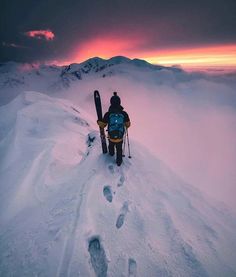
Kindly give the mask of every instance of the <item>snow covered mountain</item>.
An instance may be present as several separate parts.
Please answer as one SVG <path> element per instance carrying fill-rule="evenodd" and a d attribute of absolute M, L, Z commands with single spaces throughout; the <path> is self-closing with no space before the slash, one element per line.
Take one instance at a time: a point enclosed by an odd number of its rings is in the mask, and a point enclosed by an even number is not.
<path fill-rule="evenodd" d="M 198 191 L 185 182 L 140 144 L 132 140 L 133 159 L 125 158 L 123 167 L 117 168 L 112 157 L 101 155 L 100 142 L 93 116 L 65 99 L 57 99 L 35 92 L 26 92 L 21 94 L 10 103 L 0 108 L 0 174 L 1 178 L 0 195 L 0 276 L 236 276 L 235 258 L 236 242 L 235 230 L 236 226 L 235 218 L 227 210 L 223 210 L 206 198 Z"/>
<path fill-rule="evenodd" d="M 39 66 L 26 64 L 4 63 L 0 67 L 0 276 L 100 276 L 236 276 L 236 235 L 236 218 L 233 212 L 207 195 L 234 206 L 235 163 L 236 151 L 235 139 L 236 135 L 236 79 L 234 75 L 210 76 L 198 73 L 187 73 L 180 69 L 152 65 L 137 59 L 131 60 L 124 57 L 115 57 L 109 60 L 94 58 L 83 63 L 66 66 Z M 116 167 L 113 157 L 101 154 L 100 139 L 98 135 L 92 93 L 97 88 L 102 94 L 103 108 L 108 109 L 111 93 L 117 90 L 131 118 L 131 143 L 132 159 L 125 158 L 121 168 Z M 231 194 L 226 194 L 221 187 L 228 188 Z"/>
<path fill-rule="evenodd" d="M 0 67 L 0 106 L 8 103 L 24 91 L 36 91 L 57 98 L 62 98 L 71 101 L 74 105 L 81 106 L 89 113 L 94 114 L 92 91 L 98 89 L 102 96 L 103 108 L 107 110 L 112 92 L 116 90 L 121 97 L 123 106 L 127 108 L 132 120 L 132 137 L 147 147 L 155 155 L 165 162 L 187 181 L 197 186 L 204 192 L 236 209 L 235 200 L 235 187 L 236 179 L 234 163 L 236 165 L 236 74 L 219 74 L 215 76 L 199 73 L 188 73 L 178 68 L 158 66 L 137 59 L 131 60 L 124 57 L 115 57 L 108 60 L 93 58 L 80 64 L 72 64 L 68 66 L 53 66 L 10 63 L 3 63 Z"/>
<path fill-rule="evenodd" d="M 0 88 L 2 92 L 0 94 L 0 103 L 6 103 L 11 100 L 23 90 L 31 90 L 50 93 L 54 93 L 71 87 L 75 85 L 80 85 L 79 81 L 86 81 L 91 80 L 91 78 L 109 77 L 120 74 L 123 75 L 133 71 L 142 71 L 143 75 L 146 71 L 153 72 L 158 72 L 162 70 L 173 72 L 182 72 L 182 70 L 178 68 L 158 66 L 150 64 L 142 60 L 136 59 L 132 60 L 122 56 L 118 56 L 107 60 L 99 58 L 92 58 L 80 64 L 71 64 L 67 66 L 49 66 L 43 65 L 39 66 L 31 64 L 20 64 L 13 62 L 4 63 L 0 64 Z"/>

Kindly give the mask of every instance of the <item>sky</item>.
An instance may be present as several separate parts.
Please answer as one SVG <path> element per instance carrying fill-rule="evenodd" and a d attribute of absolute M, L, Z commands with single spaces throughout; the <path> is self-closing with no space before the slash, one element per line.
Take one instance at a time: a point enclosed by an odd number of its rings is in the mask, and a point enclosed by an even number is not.
<path fill-rule="evenodd" d="M 236 67 L 236 0 L 200 0 L 196 1 L 186 0 L 101 0 L 84 1 L 80 0 L 20 0 L 1 0 L 0 15 L 0 62 L 12 61 L 32 63 L 50 63 L 63 64 L 83 61 L 89 58 L 97 56 L 104 58 L 121 55 L 133 58 L 140 58 L 152 63 L 170 65 L 201 66 L 221 66 Z"/>

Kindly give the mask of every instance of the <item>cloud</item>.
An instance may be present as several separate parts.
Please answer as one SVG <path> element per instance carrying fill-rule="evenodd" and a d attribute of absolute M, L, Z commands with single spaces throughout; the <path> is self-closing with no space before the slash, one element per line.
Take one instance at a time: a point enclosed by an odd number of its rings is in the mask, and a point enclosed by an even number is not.
<path fill-rule="evenodd" d="M 7 47 L 16 48 L 18 48 L 23 49 L 21 48 L 27 49 L 28 47 L 21 45 L 13 43 L 2 42 L 2 46 Z"/>
<path fill-rule="evenodd" d="M 138 34 L 133 34 L 128 37 L 121 35 L 118 33 L 112 35 L 108 34 L 104 36 L 102 35 L 98 35 L 92 38 L 87 38 L 86 40 L 77 42 L 74 47 L 70 50 L 70 55 L 62 58 L 64 62 L 72 63 L 81 62 L 92 57 L 110 58 L 114 56 L 126 56 L 130 58 L 139 58 L 155 64 L 170 66 L 178 64 L 180 66 L 186 69 L 192 69 L 194 66 L 197 70 L 200 67 L 222 67 L 230 69 L 236 69 L 236 44 L 225 44 L 201 45 L 194 47 L 182 47 L 161 49 L 160 47 L 154 47 L 150 46 L 154 43 L 147 35 L 141 36 Z"/>
<path fill-rule="evenodd" d="M 142 56 L 142 53 L 140 56 L 147 61 L 152 63 L 166 65 L 180 64 L 186 68 L 190 68 L 194 66 L 208 66 L 208 67 L 212 66 L 236 67 L 236 43 L 232 44 L 226 44 L 204 45 L 196 47 L 170 49 L 160 50 L 151 51 L 146 53 L 147 56 Z"/>
<path fill-rule="evenodd" d="M 66 97 L 71 97 L 72 102 L 85 106 L 87 111 L 94 115 L 94 108 L 91 104 L 92 98 L 88 97 L 94 89 L 98 89 L 101 93 L 104 112 L 109 108 L 109 100 L 113 91 L 117 91 L 122 100 L 122 104 L 130 115 L 132 125 L 130 129 L 131 149 L 133 139 L 145 144 L 148 149 L 171 168 L 186 181 L 217 200 L 224 201 L 236 211 L 235 195 L 236 191 L 236 113 L 235 75 L 212 76 L 201 74 L 191 74 L 181 73 L 175 74 L 170 70 L 162 70 L 155 73 L 151 72 L 143 73 L 131 72 L 106 78 L 99 78 L 88 82 L 84 81 L 77 86 L 71 88 L 71 93 L 66 92 Z M 78 95 L 78 91 L 84 92 Z"/>
<path fill-rule="evenodd" d="M 80 62 L 88 59 L 92 57 L 110 58 L 114 56 L 118 56 L 120 55 L 125 56 L 129 56 L 130 58 L 134 58 L 138 56 L 138 51 L 142 44 L 146 42 L 145 38 L 141 38 L 134 35 L 128 38 L 116 36 L 103 36 L 99 37 L 99 36 L 92 38 L 80 43 L 71 51 L 72 55 L 69 59 L 71 60 L 70 63 L 76 62 Z"/>
<path fill-rule="evenodd" d="M 55 35 L 51 30 L 47 29 L 48 30 L 33 30 L 26 32 L 25 31 L 25 35 L 31 38 L 42 39 L 48 40 L 46 41 L 54 40 L 55 36 Z"/>
<path fill-rule="evenodd" d="M 94 49 L 90 48 L 93 39 L 98 37 L 104 39 L 111 36 L 119 38 L 113 44 L 107 39 L 109 44 L 108 55 L 119 55 L 118 51 L 113 51 L 112 47 L 117 48 L 119 41 L 129 40 L 129 47 L 136 46 L 134 36 L 138 36 L 145 44 L 131 50 L 124 48 L 122 55 L 126 53 L 130 57 L 144 58 L 144 57 L 156 59 L 160 56 L 159 51 L 167 50 L 161 62 L 180 64 L 179 59 L 188 63 L 192 60 L 186 59 L 185 52 L 179 56 L 169 57 L 173 49 L 182 48 L 187 49 L 204 45 L 235 43 L 235 19 L 234 14 L 236 1 L 228 0 L 226 4 L 219 0 L 215 1 L 213 10 L 211 0 L 199 1 L 189 1 L 179 0 L 178 4 L 167 1 L 148 1 L 148 5 L 144 0 L 132 0 L 122 1 L 118 0 L 110 1 L 103 0 L 99 1 L 73 1 L 73 5 L 68 5 L 67 1 L 60 1 L 55 13 L 55 1 L 38 0 L 36 5 L 32 0 L 25 0 L 23 6 L 22 1 L 15 1 L 14 5 L 5 5 L 0 11 L 0 17 L 4 20 L 2 37 L 8 38 L 10 33 L 12 41 L 19 43 L 19 30 L 30 31 L 25 33 L 25 37 L 40 39 L 44 41 L 54 41 L 53 50 L 42 48 L 40 44 L 36 45 L 34 40 L 28 40 L 27 44 L 33 46 L 34 51 L 22 53 L 18 51 L 12 53 L 11 48 L 6 49 L 0 53 L 2 61 L 12 60 L 26 62 L 44 61 L 52 59 L 57 60 L 63 59 L 68 61 L 74 48 L 81 57 L 80 61 L 86 59 L 86 46 L 95 53 L 97 44 L 95 40 Z M 215 53 L 207 52 L 203 61 L 209 61 L 209 55 Z M 232 62 L 232 55 L 226 59 Z M 14 14 L 13 18 L 4 15 Z M 35 27 L 43 24 L 48 27 Z M 48 30 L 53 25 L 53 32 Z M 82 47 L 83 54 L 78 53 Z M 151 50 L 155 52 L 149 56 Z M 52 11 L 54 13 L 52 23 Z M 57 39 L 54 39 L 56 33 Z"/>
<path fill-rule="evenodd" d="M 145 143 L 148 148 L 172 168 L 187 181 L 194 185 L 214 198 L 222 200 L 236 210 L 235 200 L 236 186 L 235 188 L 236 176 L 235 172 L 236 156 L 236 145 L 235 141 L 236 135 L 236 109 L 230 106 L 230 98 L 235 104 L 235 95 L 234 90 L 229 85 L 212 80 L 205 80 L 200 78 L 196 81 L 190 77 L 187 82 L 181 82 L 180 79 L 173 81 L 172 85 L 165 84 L 156 86 L 149 85 L 134 87 L 123 87 L 124 95 L 129 94 L 129 98 L 126 96 L 122 98 L 127 101 L 127 108 L 130 112 L 131 117 L 134 123 L 129 135 Z M 134 91 L 136 96 L 130 94 Z"/>

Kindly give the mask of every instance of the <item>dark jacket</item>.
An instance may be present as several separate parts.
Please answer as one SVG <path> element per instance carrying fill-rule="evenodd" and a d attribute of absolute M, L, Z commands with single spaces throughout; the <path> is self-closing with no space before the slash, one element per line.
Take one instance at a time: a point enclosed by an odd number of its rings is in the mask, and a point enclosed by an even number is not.
<path fill-rule="evenodd" d="M 131 124 L 130 121 L 128 114 L 124 110 L 124 108 L 120 105 L 116 106 L 112 105 L 109 108 L 108 112 L 106 112 L 104 116 L 102 121 L 98 121 L 98 125 L 102 128 L 105 128 L 107 126 L 109 119 L 110 114 L 113 113 L 120 113 L 124 115 L 124 123 L 126 128 L 129 128 Z M 122 139 L 113 139 L 109 138 L 110 141 L 117 143 L 122 141 Z"/>

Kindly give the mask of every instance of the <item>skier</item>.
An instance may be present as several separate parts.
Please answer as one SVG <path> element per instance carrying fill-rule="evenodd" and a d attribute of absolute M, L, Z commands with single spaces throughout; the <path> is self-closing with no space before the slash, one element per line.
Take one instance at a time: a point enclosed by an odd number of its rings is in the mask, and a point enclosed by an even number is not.
<path fill-rule="evenodd" d="M 116 162 L 118 166 L 120 166 L 122 162 L 122 151 L 123 137 L 125 133 L 125 128 L 129 128 L 131 124 L 130 121 L 128 114 L 124 110 L 124 109 L 121 105 L 121 101 L 119 95 L 118 97 L 117 92 L 114 92 L 113 95 L 110 100 L 110 106 L 108 112 L 106 112 L 101 122 L 99 119 L 97 122 L 99 126 L 99 127 L 104 128 L 108 125 L 108 135 L 109 145 L 108 147 L 109 153 L 112 157 L 115 153 L 115 147 L 116 149 Z"/>

